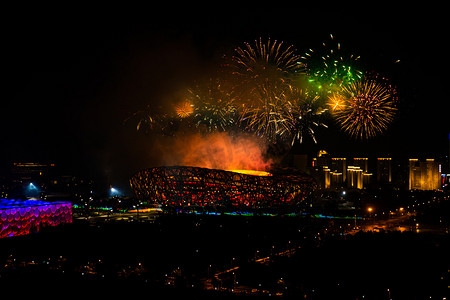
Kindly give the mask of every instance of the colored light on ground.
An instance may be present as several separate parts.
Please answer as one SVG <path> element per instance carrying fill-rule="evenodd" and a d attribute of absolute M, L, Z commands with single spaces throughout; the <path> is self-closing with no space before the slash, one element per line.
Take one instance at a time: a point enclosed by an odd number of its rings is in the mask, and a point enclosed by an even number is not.
<path fill-rule="evenodd" d="M 139 210 L 133 209 L 135 210 L 130 210 L 127 212 L 134 213 L 141 213 L 158 212 L 162 212 L 162 209 L 160 208 L 144 208 L 142 209 L 137 209 Z"/>

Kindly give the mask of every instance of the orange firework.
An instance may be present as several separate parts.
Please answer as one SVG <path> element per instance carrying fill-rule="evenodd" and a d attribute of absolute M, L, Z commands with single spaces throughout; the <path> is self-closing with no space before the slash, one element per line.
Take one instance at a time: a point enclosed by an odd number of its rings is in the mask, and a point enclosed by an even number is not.
<path fill-rule="evenodd" d="M 194 108 L 192 104 L 190 102 L 186 101 L 182 102 L 177 105 L 175 105 L 175 110 L 178 117 L 183 118 L 189 117 L 194 112 Z"/>
<path fill-rule="evenodd" d="M 341 94 L 337 93 L 333 93 L 332 95 L 328 97 L 328 105 L 330 109 L 331 112 L 337 111 L 345 108 L 345 100 L 343 96 Z"/>

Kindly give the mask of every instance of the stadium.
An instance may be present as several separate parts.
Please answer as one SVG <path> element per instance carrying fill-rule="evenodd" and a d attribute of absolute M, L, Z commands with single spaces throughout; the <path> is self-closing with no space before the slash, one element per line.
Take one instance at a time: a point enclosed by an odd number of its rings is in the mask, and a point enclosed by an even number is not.
<path fill-rule="evenodd" d="M 180 166 L 165 166 L 141 170 L 132 176 L 130 184 L 136 198 L 158 204 L 176 207 L 197 206 L 260 208 L 287 205 L 297 205 L 301 203 L 315 190 L 317 186 L 313 178 L 301 172 L 286 172 L 286 170 L 279 170 L 271 173 L 251 170 L 233 170 L 229 171 L 196 167 Z"/>
<path fill-rule="evenodd" d="M 66 223 L 72 223 L 72 206 L 71 202 L 66 202 L 62 201 L 56 202 L 52 202 L 33 200 L 0 199 L 0 238 L 23 235 L 26 235 L 32 232 L 38 232 L 40 227 L 55 226 Z"/>

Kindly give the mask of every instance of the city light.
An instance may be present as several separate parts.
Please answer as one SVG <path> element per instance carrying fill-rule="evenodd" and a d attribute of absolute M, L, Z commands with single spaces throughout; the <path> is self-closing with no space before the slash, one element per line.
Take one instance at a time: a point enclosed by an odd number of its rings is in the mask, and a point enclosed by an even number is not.
<path fill-rule="evenodd" d="M 117 189 L 113 187 L 111 187 L 110 190 L 110 195 L 111 197 L 120 196 L 120 191 Z"/>
<path fill-rule="evenodd" d="M 25 196 L 29 198 L 35 198 L 39 197 L 40 192 L 40 188 L 36 185 L 33 183 L 31 182 L 26 186 L 25 191 Z"/>

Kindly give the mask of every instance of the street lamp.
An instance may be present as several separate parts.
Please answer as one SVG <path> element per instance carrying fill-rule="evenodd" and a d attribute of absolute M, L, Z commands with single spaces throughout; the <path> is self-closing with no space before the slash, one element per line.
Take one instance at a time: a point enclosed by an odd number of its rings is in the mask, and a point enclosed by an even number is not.
<path fill-rule="evenodd" d="M 374 222 L 372 214 L 373 208 L 371 207 L 368 208 L 369 215 L 369 219 L 372 219 L 372 223 L 374 223 Z"/>

